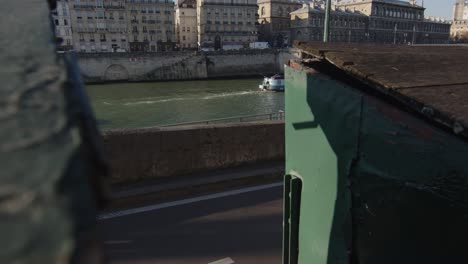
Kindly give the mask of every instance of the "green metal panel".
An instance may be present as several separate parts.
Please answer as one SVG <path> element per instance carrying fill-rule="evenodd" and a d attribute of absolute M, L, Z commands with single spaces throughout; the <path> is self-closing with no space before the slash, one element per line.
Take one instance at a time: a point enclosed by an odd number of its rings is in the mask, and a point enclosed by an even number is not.
<path fill-rule="evenodd" d="M 468 154 L 468 147 L 466 143 L 453 135 L 435 127 L 422 120 L 380 100 L 367 96 L 364 99 L 359 149 L 360 155 L 353 174 L 354 219 L 358 219 L 355 231 L 355 254 L 361 264 L 462 263 L 468 262 L 468 254 L 466 247 L 468 240 L 468 168 L 467 164 Z"/>
<path fill-rule="evenodd" d="M 361 90 L 358 83 L 345 84 L 309 68 L 293 65 L 295 69 L 286 67 L 286 161 L 285 196 L 288 204 L 285 208 L 285 264 L 333 264 L 350 263 L 369 264 L 468 263 L 468 253 L 465 248 L 468 243 L 468 143 L 450 132 L 437 127 L 427 119 L 415 113 L 410 113 L 376 95 L 371 95 Z M 293 218 L 299 214 L 299 229 L 295 230 Z M 301 188 L 293 188 L 296 178 L 301 179 Z M 301 203 L 292 203 L 293 197 L 298 197 Z M 298 262 L 294 257 L 293 251 L 298 251 Z"/>
<path fill-rule="evenodd" d="M 300 210 L 299 250 L 299 263 L 312 263 L 316 264 L 335 263 L 348 263 L 351 237 L 345 237 L 351 234 L 351 222 L 349 211 L 351 207 L 351 201 L 348 177 L 350 169 L 357 153 L 358 125 L 360 121 L 361 101 L 359 94 L 322 74 L 309 74 L 304 71 L 286 68 L 286 159 L 286 170 L 289 174 L 302 179 L 302 188 Z M 297 208 L 291 208 L 291 212 L 284 212 L 292 215 Z M 290 261 L 284 263 L 296 264 Z"/>

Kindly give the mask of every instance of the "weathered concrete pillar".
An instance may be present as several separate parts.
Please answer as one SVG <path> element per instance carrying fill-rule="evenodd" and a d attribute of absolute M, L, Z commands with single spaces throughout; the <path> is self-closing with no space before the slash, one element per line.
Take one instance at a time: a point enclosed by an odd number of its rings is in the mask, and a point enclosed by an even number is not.
<path fill-rule="evenodd" d="M 0 24 L 2 35 L 0 39 L 0 229 L 0 263 L 103 263 L 95 232 L 95 197 L 88 185 L 88 180 L 98 181 L 96 176 L 104 175 L 105 170 L 98 146 L 98 139 L 92 115 L 83 95 L 78 72 L 69 59 L 58 59 L 55 52 L 55 38 L 53 34 L 47 0 L 34 0 L 8 1 L 2 0 L 0 11 Z"/>

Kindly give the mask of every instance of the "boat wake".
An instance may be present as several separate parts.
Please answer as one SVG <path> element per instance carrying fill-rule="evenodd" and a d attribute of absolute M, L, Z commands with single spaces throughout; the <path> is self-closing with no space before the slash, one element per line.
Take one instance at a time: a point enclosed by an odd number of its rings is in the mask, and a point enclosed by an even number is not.
<path fill-rule="evenodd" d="M 251 94 L 255 94 L 259 92 L 257 91 L 243 91 L 241 92 L 226 93 L 216 94 L 212 95 L 203 97 L 201 99 L 207 100 L 211 99 L 227 97 L 234 96 L 239 96 Z"/>
<path fill-rule="evenodd" d="M 152 104 L 161 103 L 177 101 L 188 100 L 192 98 L 169 98 L 169 99 L 151 100 L 138 101 L 132 102 L 128 102 L 123 104 L 123 105 L 128 106 L 134 105 L 147 104 Z"/>
<path fill-rule="evenodd" d="M 234 96 L 239 96 L 258 93 L 258 91 L 243 91 L 241 92 L 223 93 L 210 95 L 202 97 L 179 97 L 163 99 L 155 100 L 149 100 L 152 99 L 157 99 L 155 98 L 140 98 L 143 99 L 147 99 L 145 100 L 129 102 L 124 103 L 123 105 L 128 106 L 146 104 L 151 104 L 164 103 L 177 101 L 192 100 L 207 100 L 220 98 Z"/>

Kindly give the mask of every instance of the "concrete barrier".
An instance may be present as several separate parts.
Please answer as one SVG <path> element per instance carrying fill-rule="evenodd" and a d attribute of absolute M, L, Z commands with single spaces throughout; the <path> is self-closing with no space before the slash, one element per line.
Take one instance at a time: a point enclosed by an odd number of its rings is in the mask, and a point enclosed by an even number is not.
<path fill-rule="evenodd" d="M 105 131 L 103 135 L 105 151 L 110 160 L 111 170 L 111 180 L 113 184 L 136 182 L 148 179 L 159 179 L 190 174 L 196 172 L 226 168 L 266 161 L 284 160 L 284 122 L 268 122 L 243 123 L 163 128 L 123 129 Z"/>

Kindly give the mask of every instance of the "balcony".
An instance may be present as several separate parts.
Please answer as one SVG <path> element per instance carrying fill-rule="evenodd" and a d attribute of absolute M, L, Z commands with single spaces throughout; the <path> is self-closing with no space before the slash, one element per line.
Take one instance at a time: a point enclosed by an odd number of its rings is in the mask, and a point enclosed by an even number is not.
<path fill-rule="evenodd" d="M 139 21 L 137 20 L 131 20 L 131 23 L 134 24 L 139 24 Z"/>
<path fill-rule="evenodd" d="M 104 5 L 104 8 L 107 9 L 122 10 L 126 9 L 125 8 L 125 6 L 113 5 Z"/>
<path fill-rule="evenodd" d="M 75 4 L 72 6 L 76 9 L 95 9 L 95 6 L 93 5 L 79 4 Z"/>

